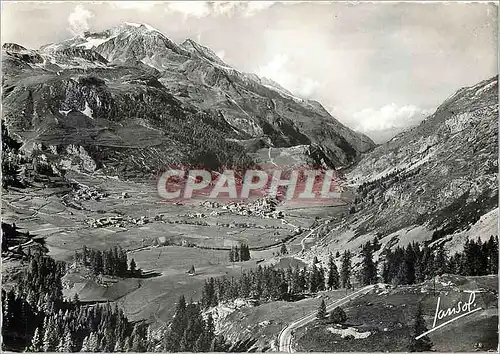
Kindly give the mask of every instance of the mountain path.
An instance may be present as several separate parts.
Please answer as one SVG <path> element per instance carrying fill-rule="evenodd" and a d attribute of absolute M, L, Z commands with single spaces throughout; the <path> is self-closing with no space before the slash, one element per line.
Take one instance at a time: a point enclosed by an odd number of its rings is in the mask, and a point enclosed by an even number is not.
<path fill-rule="evenodd" d="M 279 344 L 278 351 L 291 353 L 295 352 L 292 346 L 292 337 L 295 330 L 306 325 L 307 324 L 314 321 L 316 318 L 316 311 L 308 315 L 297 320 L 293 322 L 286 327 L 280 332 L 279 337 Z M 352 293 L 340 299 L 335 301 L 331 304 L 327 306 L 327 312 L 332 311 L 336 306 L 341 306 L 347 303 L 351 300 L 357 297 L 365 294 L 369 291 L 373 289 L 376 285 L 369 285 Z"/>

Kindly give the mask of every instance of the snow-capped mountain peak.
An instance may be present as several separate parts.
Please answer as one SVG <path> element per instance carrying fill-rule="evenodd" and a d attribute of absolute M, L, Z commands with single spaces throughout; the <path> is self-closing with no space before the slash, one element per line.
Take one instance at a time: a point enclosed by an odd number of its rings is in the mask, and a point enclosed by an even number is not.
<path fill-rule="evenodd" d="M 144 27 L 146 30 L 151 31 L 155 31 L 161 33 L 158 29 L 155 28 L 148 24 L 144 23 L 139 23 L 125 22 L 124 25 L 129 26 L 136 27 L 134 28 L 139 28 Z"/>
<path fill-rule="evenodd" d="M 86 32 L 79 36 L 45 46 L 33 53 L 41 56 L 26 63 L 22 62 L 24 57 L 13 52 L 10 56 L 12 65 L 51 72 L 58 78 L 76 77 L 75 72 L 91 70 L 90 74 L 102 80 L 106 84 L 99 84 L 99 92 L 90 97 L 85 90 L 71 95 L 83 95 L 81 100 L 73 105 L 77 111 L 84 112 L 86 99 L 96 121 L 103 117 L 112 115 L 125 120 L 143 116 L 145 107 L 156 110 L 148 118 L 156 117 L 157 122 L 170 122 L 164 113 L 170 106 L 179 104 L 212 117 L 220 130 L 225 125 L 224 138 L 229 136 L 236 140 L 255 139 L 256 147 L 269 138 L 272 145 L 287 148 L 298 145 L 320 146 L 321 153 L 328 165 L 339 166 L 350 164 L 360 153 L 373 148 L 373 142 L 345 127 L 328 114 L 321 105 L 296 97 L 273 81 L 240 71 L 223 62 L 213 50 L 190 39 L 185 40 L 182 44 L 176 44 L 159 31 L 146 24 L 128 22 L 99 32 Z M 115 104 L 123 95 L 115 92 L 116 86 L 128 93 L 142 92 L 140 96 L 125 99 L 125 103 Z M 94 98 L 99 95 L 99 102 L 109 102 L 104 109 Z M 134 108 L 140 108 L 140 113 L 129 106 L 129 102 L 134 102 Z M 79 80 L 70 79 L 71 85 Z M 108 97 L 100 96 L 104 91 Z M 56 105 L 56 111 L 62 110 Z M 164 102 L 172 102 L 165 106 Z M 125 111 L 120 107 L 128 107 Z"/>

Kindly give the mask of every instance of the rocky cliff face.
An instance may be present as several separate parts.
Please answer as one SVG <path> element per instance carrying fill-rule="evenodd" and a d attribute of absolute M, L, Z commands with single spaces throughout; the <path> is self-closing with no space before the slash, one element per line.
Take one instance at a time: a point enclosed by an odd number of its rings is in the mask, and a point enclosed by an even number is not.
<path fill-rule="evenodd" d="M 418 126 L 395 137 L 387 143 L 377 148 L 362 159 L 350 174 L 351 179 L 358 184 L 362 184 L 360 200 L 376 200 L 380 201 L 377 217 L 381 222 L 394 228 L 399 228 L 415 223 L 429 222 L 430 226 L 443 228 L 451 233 L 457 229 L 468 226 L 468 222 L 475 222 L 480 216 L 489 211 L 497 205 L 498 140 L 498 81 L 495 77 L 471 87 L 462 89 L 443 103 L 434 113 Z M 474 208 L 469 213 L 465 210 L 469 208 Z M 470 214 L 470 221 L 465 214 Z"/>
<path fill-rule="evenodd" d="M 44 146 L 81 146 L 95 161 L 97 168 L 109 174 L 132 175 L 139 173 L 151 174 L 168 164 L 177 163 L 204 164 L 212 168 L 223 165 L 243 165 L 253 163 L 247 142 L 253 139 L 264 143 L 260 148 L 290 148 L 298 145 L 315 146 L 304 151 L 321 150 L 323 162 L 337 167 L 351 164 L 363 153 L 375 147 L 370 139 L 349 129 L 330 116 L 319 103 L 298 98 L 271 81 L 240 72 L 228 66 L 209 49 L 190 40 L 178 45 L 150 26 L 141 24 L 125 24 L 99 33 L 90 33 L 61 42 L 47 45 L 38 50 L 29 50 L 16 44 L 4 44 L 3 62 L 4 112 L 9 131 L 19 137 L 27 150 L 34 143 L 40 143 Z M 304 161 L 309 161 L 312 156 L 304 156 Z"/>

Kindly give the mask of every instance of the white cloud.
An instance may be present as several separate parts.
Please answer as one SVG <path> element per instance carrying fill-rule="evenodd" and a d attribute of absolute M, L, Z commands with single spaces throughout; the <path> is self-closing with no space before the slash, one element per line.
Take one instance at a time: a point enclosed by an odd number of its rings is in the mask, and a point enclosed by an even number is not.
<path fill-rule="evenodd" d="M 243 14 L 245 16 L 252 16 L 260 12 L 261 11 L 265 10 L 276 4 L 289 5 L 297 4 L 298 3 L 302 3 L 302 1 L 247 1 L 245 2 L 241 2 L 241 3 L 246 5 L 245 10 Z M 323 2 L 319 2 L 317 3 L 321 3 Z"/>
<path fill-rule="evenodd" d="M 277 82 L 284 87 L 288 89 L 294 79 L 292 75 L 287 71 L 285 67 L 289 59 L 287 55 L 282 54 L 278 54 L 273 57 L 273 59 L 264 65 L 258 68 L 257 75 L 269 78 Z"/>
<path fill-rule="evenodd" d="M 246 16 L 252 16 L 259 12 L 263 10 L 265 10 L 272 6 L 277 2 L 275 1 L 250 1 L 246 2 L 246 10 L 244 14 Z"/>
<path fill-rule="evenodd" d="M 221 51 L 216 52 L 217 57 L 218 57 L 222 60 L 224 60 L 225 54 L 226 54 L 224 50 L 219 50 Z"/>
<path fill-rule="evenodd" d="M 233 15 L 239 7 L 240 7 L 241 3 L 237 1 L 219 1 L 215 2 L 211 2 L 210 4 L 212 8 L 212 10 L 216 15 L 229 16 Z"/>
<path fill-rule="evenodd" d="M 278 54 L 273 57 L 273 59 L 266 64 L 258 68 L 256 72 L 259 76 L 271 79 L 290 91 L 304 98 L 312 96 L 320 85 L 318 81 L 301 75 L 296 75 L 289 67 L 289 59 L 287 55 L 283 54 Z"/>
<path fill-rule="evenodd" d="M 206 1 L 196 1 L 190 0 L 192 1 L 182 1 L 168 2 L 166 12 L 172 11 L 182 13 L 186 17 L 195 17 L 200 18 L 208 16 L 211 12 L 210 7 Z"/>
<path fill-rule="evenodd" d="M 70 30 L 75 36 L 80 35 L 89 30 L 88 20 L 95 15 L 90 11 L 85 9 L 83 5 L 77 5 L 72 13 L 68 17 L 68 21 L 70 25 Z"/>
<path fill-rule="evenodd" d="M 409 105 L 399 106 L 393 103 L 391 103 L 377 109 L 372 108 L 368 108 L 352 114 L 353 120 L 357 126 L 355 129 L 365 132 L 385 130 L 395 128 L 404 128 L 416 125 L 432 112 L 428 110 L 422 109 L 414 105 Z"/>
<path fill-rule="evenodd" d="M 318 87 L 320 86 L 319 82 L 309 78 L 304 78 L 306 79 L 303 79 L 297 92 L 298 92 L 300 96 L 305 97 L 309 97 L 313 95 Z"/>
<path fill-rule="evenodd" d="M 111 5 L 118 8 L 126 10 L 131 10 L 148 11 L 155 5 L 155 1 L 148 1 L 144 0 L 142 1 L 113 1 L 112 0 Z"/>
<path fill-rule="evenodd" d="M 186 1 L 175 1 L 167 2 L 165 11 L 182 13 L 186 17 L 192 17 L 201 18 L 209 16 L 232 16 L 236 14 L 246 17 L 251 17 L 262 11 L 267 9 L 277 3 L 289 5 L 297 3 L 300 1 L 205 1 L 190 0 Z M 134 2 L 129 6 L 133 6 Z"/>

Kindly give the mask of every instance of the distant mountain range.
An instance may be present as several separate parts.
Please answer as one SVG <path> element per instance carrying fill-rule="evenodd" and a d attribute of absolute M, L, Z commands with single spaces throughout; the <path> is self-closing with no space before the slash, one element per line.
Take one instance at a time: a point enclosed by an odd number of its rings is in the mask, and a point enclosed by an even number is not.
<path fill-rule="evenodd" d="M 338 167 L 350 165 L 375 146 L 371 139 L 348 128 L 331 116 L 319 102 L 299 98 L 274 82 L 253 74 L 242 73 L 226 64 L 209 49 L 189 39 L 178 45 L 157 30 L 145 24 L 126 23 L 99 33 L 89 33 L 60 42 L 46 45 L 37 50 L 27 49 L 17 44 L 7 43 L 3 45 L 3 61 L 4 113 L 9 131 L 21 140 L 25 151 L 53 151 L 46 155 L 55 168 L 71 168 L 90 171 L 97 169 L 109 175 L 132 177 L 150 175 L 169 164 L 202 164 L 214 168 L 224 165 L 243 165 L 264 162 L 270 148 L 286 156 L 290 148 L 294 163 L 312 163 Z"/>

